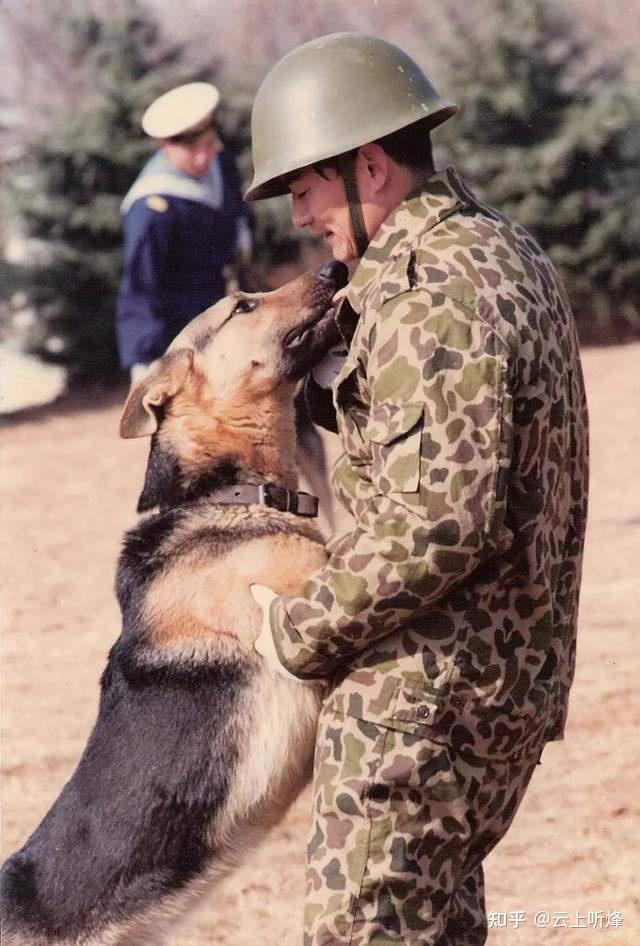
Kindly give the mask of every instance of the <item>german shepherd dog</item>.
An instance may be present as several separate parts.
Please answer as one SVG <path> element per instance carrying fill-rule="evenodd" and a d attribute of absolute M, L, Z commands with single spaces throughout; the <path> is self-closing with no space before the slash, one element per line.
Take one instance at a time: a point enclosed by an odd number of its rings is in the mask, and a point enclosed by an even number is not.
<path fill-rule="evenodd" d="M 281 593 L 294 593 L 325 560 L 324 548 L 312 520 L 314 497 L 296 491 L 293 391 L 297 382 L 337 339 L 331 304 L 334 293 L 346 283 L 346 266 L 332 262 L 270 293 L 232 294 L 193 320 L 129 394 L 119 427 L 123 438 L 151 436 L 150 455 L 137 511 L 149 513 L 125 536 L 115 582 L 124 624 L 103 672 L 98 718 L 76 771 L 25 846 L 6 861 L 2 871 L 2 943 L 6 946 L 159 946 L 180 917 L 255 846 L 285 812 L 310 776 L 321 688 L 297 684 L 273 671 L 252 648 L 262 617 L 248 590 L 251 582 L 265 583 Z"/>

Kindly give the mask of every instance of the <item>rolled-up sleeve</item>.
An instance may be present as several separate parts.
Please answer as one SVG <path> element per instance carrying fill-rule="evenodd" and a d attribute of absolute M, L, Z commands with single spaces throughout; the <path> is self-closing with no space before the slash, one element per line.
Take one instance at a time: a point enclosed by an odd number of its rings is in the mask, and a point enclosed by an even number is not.
<path fill-rule="evenodd" d="M 369 462 L 353 464 L 345 457 L 336 469 L 337 487 L 354 491 L 348 480 L 355 474 L 359 481 L 355 528 L 330 540 L 328 563 L 306 582 L 299 596 L 275 599 L 270 612 L 274 640 L 281 662 L 297 676 L 329 676 L 358 653 L 409 621 L 416 612 L 433 606 L 482 563 L 510 545 L 512 536 L 505 523 L 507 478 L 512 450 L 511 398 L 507 349 L 478 311 L 454 299 L 420 290 L 402 293 L 382 306 L 364 342 L 367 354 L 368 420 L 362 434 Z"/>

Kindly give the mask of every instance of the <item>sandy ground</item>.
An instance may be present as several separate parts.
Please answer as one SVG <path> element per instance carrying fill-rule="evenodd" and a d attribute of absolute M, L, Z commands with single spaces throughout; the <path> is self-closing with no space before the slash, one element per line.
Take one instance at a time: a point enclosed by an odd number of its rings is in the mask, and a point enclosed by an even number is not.
<path fill-rule="evenodd" d="M 489 946 L 541 945 L 586 946 L 610 935 L 612 946 L 632 946 L 640 941 L 638 774 L 632 763 L 637 756 L 640 709 L 638 700 L 640 583 L 638 564 L 640 557 L 640 344 L 586 352 L 584 358 L 592 417 L 592 497 L 584 581 L 578 669 L 566 742 L 549 747 L 510 833 L 487 862 L 488 909 L 494 913 Z M 73 770 L 95 715 L 100 671 L 120 623 L 111 585 L 122 530 L 134 522 L 133 510 L 144 467 L 146 443 L 118 441 L 116 432 L 122 393 L 107 398 L 89 397 L 55 409 L 34 411 L 3 430 L 2 487 L 4 629 L 3 638 L 3 856 L 21 845 L 46 811 Z M 310 798 L 304 794 L 269 840 L 173 939 L 179 946 L 292 946 L 297 943 L 302 902 L 303 850 Z"/>

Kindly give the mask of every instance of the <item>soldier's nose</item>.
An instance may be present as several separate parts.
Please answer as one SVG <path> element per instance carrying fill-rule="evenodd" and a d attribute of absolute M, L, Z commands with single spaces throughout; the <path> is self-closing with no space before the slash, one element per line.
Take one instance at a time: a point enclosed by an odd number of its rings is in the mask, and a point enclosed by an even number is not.
<path fill-rule="evenodd" d="M 313 219 L 308 210 L 301 208 L 295 201 L 292 206 L 292 222 L 295 228 L 301 228 L 310 225 Z"/>

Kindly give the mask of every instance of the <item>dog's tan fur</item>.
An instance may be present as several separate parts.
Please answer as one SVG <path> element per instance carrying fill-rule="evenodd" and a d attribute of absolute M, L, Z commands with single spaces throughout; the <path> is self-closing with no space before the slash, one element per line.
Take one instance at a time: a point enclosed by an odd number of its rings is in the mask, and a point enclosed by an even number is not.
<path fill-rule="evenodd" d="M 247 622 L 247 616 L 255 607 L 248 591 L 250 583 L 257 582 L 268 585 L 281 594 L 292 594 L 299 591 L 304 579 L 324 563 L 324 552 L 315 541 L 297 535 L 255 539 L 214 563 L 204 560 L 201 554 L 186 555 L 180 565 L 151 584 L 145 603 L 145 619 L 153 630 L 152 642 L 159 647 L 189 646 L 199 639 L 209 640 L 212 636 L 225 635 L 237 641 L 240 634 L 245 636 L 240 642 L 244 646 L 251 646 L 257 627 Z"/>

